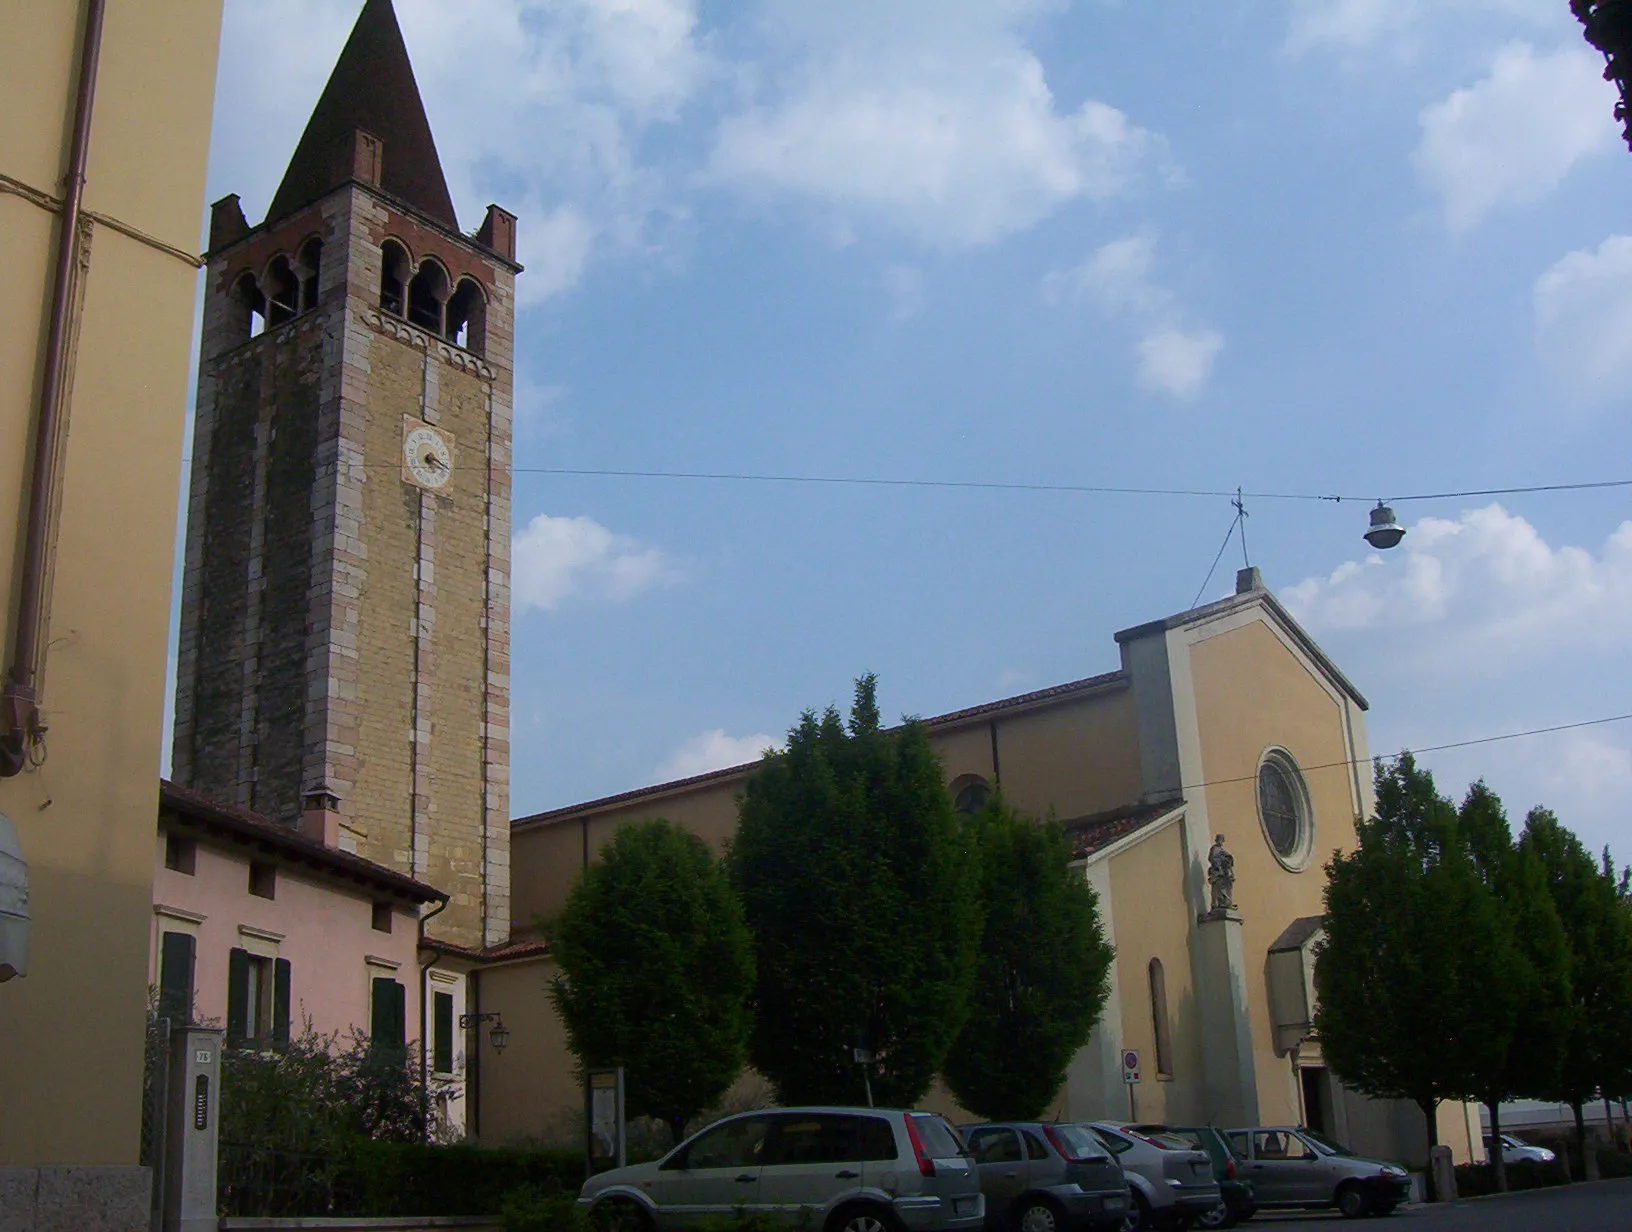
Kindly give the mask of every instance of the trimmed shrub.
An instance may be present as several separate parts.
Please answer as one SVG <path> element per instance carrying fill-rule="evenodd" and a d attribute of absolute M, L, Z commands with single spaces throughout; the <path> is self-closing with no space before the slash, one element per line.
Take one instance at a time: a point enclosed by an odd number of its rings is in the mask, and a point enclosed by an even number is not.
<path fill-rule="evenodd" d="M 575 1190 L 564 1190 L 543 1185 L 530 1184 L 511 1191 L 505 1198 L 500 1211 L 500 1221 L 503 1232 L 582 1232 L 585 1221 L 575 1204 Z"/>
<path fill-rule="evenodd" d="M 568 1211 L 584 1180 L 583 1154 L 566 1150 L 548 1151 L 357 1140 L 346 1146 L 336 1184 L 337 1214 L 360 1216 L 439 1216 L 500 1214 L 511 1194 L 531 1193 L 535 1206 L 549 1198 L 557 1200 L 550 1210 L 559 1212 L 562 1196 Z M 567 1225 L 550 1225 L 563 1232 Z"/>

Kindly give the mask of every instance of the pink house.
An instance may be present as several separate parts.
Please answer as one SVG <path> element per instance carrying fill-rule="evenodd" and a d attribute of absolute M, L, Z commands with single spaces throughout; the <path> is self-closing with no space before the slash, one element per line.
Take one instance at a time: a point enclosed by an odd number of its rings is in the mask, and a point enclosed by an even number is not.
<path fill-rule="evenodd" d="M 319 1033 L 347 1036 L 355 1028 L 399 1047 L 424 1040 L 428 1073 L 452 1080 L 463 1069 L 463 1049 L 456 1026 L 463 1009 L 463 972 L 439 970 L 433 952 L 420 959 L 422 912 L 446 902 L 446 893 L 374 862 L 316 841 L 248 810 L 214 801 L 196 791 L 162 781 L 157 837 L 149 981 L 158 991 L 160 1012 L 222 1023 L 230 1046 L 273 1046 L 301 1033 L 307 1020 Z"/>

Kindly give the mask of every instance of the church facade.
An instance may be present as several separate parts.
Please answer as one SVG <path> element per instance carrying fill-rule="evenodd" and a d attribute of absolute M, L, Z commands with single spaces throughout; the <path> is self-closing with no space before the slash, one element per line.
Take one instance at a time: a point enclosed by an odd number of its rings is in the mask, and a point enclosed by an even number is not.
<path fill-rule="evenodd" d="M 1075 1060 L 1049 1114 L 1060 1119 L 1127 1119 L 1227 1126 L 1306 1123 L 1370 1153 L 1421 1163 L 1427 1146 L 1416 1108 L 1364 1099 L 1344 1089 L 1326 1069 L 1311 1023 L 1313 953 L 1320 940 L 1325 861 L 1355 843 L 1355 821 L 1373 807 L 1363 697 L 1261 583 L 1255 570 L 1244 570 L 1231 598 L 1117 633 L 1121 666 L 1104 674 L 928 719 L 927 726 L 959 810 L 972 811 L 995 789 L 1028 814 L 1057 819 L 1073 837 L 1077 868 L 1097 893 L 1102 920 L 1117 953 L 1104 1018 Z M 519 919 L 546 920 L 561 909 L 579 872 L 621 824 L 665 816 L 723 850 L 735 830 L 738 798 L 754 766 L 749 764 L 514 821 L 514 899 Z M 545 994 L 551 972 L 546 953 L 483 976 L 485 1001 L 503 1007 L 517 1046 L 487 1073 L 481 1130 L 496 1137 L 546 1134 L 579 1099 L 571 1058 Z M 1444 1108 L 1439 1132 L 1462 1160 L 1479 1155 L 1478 1123 L 1456 1104 Z M 959 1119 L 969 1119 L 943 1091 L 931 1100 Z"/>

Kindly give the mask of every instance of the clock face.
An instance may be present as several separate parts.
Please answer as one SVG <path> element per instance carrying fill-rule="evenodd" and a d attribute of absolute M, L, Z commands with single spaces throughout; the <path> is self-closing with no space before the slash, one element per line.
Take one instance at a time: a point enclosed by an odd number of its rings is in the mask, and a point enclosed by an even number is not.
<path fill-rule="evenodd" d="M 452 441 L 449 436 L 428 425 L 416 424 L 405 428 L 403 451 L 403 461 L 406 475 L 412 482 L 429 489 L 438 489 L 446 485 L 451 476 L 453 457 Z"/>

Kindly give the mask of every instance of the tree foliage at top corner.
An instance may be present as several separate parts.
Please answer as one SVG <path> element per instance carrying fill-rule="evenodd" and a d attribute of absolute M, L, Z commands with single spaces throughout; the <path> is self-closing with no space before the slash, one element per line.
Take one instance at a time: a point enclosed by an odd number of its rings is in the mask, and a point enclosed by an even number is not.
<path fill-rule="evenodd" d="M 723 869 L 700 838 L 658 818 L 621 828 L 577 883 L 555 928 L 551 946 L 563 973 L 551 992 L 567 1031 L 569 1047 L 586 1067 L 624 1066 L 628 1113 L 663 1120 L 678 1142 L 687 1122 L 720 1100 L 742 1069 L 749 1028 L 747 999 L 753 984 L 752 948 L 740 904 Z"/>
<path fill-rule="evenodd" d="M 910 1106 L 927 1091 L 963 1022 L 980 929 L 975 864 L 948 798 L 941 765 L 920 722 L 881 730 L 874 676 L 859 679 L 848 726 L 831 706 L 822 715 L 807 711 L 790 733 L 786 752 L 767 756 L 747 783 L 729 864 L 753 934 L 757 974 L 750 1058 L 785 1103 L 860 1103 L 865 1089 L 852 1049 L 865 1045 L 876 1055 L 870 1074 L 874 1098 L 883 1106 Z"/>
<path fill-rule="evenodd" d="M 1095 893 L 1080 870 L 1071 868 L 1071 842 L 1058 824 L 1038 822 L 1017 811 L 999 796 L 991 799 L 971 824 L 980 865 L 984 926 L 969 1015 L 942 1069 L 945 1079 L 962 1106 L 989 1120 L 1036 1120 L 1061 1088 L 1072 1056 L 1085 1044 L 1104 1008 L 1114 951 L 1104 938 Z"/>

